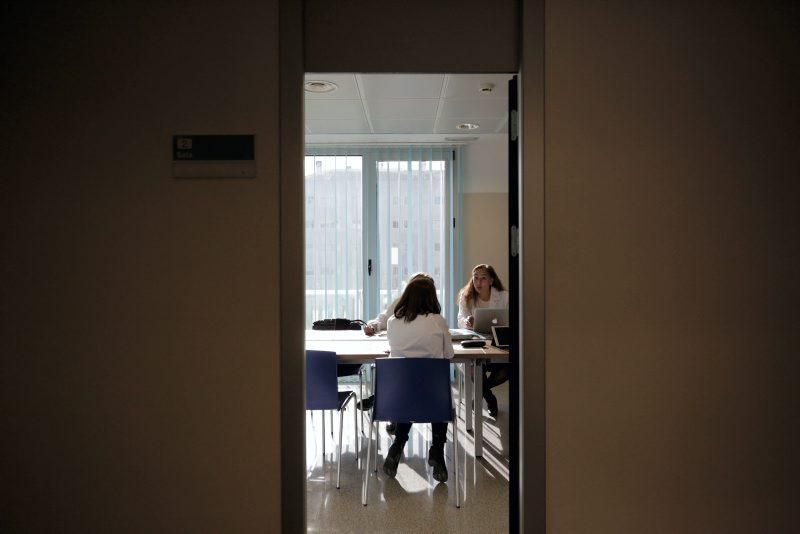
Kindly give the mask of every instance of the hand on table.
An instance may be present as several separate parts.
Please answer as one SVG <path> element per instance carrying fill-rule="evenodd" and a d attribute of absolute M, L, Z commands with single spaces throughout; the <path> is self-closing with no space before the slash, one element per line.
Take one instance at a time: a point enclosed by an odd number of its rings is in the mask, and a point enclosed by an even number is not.
<path fill-rule="evenodd" d="M 376 331 L 374 327 L 370 325 L 366 325 L 363 330 L 366 336 L 373 336 L 376 332 Z"/>
<path fill-rule="evenodd" d="M 466 327 L 468 328 L 472 328 L 474 321 L 474 317 L 472 316 L 468 316 L 466 320 Z"/>

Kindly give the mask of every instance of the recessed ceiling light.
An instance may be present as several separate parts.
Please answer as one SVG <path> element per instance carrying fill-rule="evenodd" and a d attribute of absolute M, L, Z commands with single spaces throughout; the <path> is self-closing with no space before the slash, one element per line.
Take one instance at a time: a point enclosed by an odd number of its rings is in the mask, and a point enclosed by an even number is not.
<path fill-rule="evenodd" d="M 457 125 L 457 129 L 464 130 L 474 130 L 479 128 L 479 124 L 469 123 L 462 123 Z"/>
<path fill-rule="evenodd" d="M 329 81 L 319 80 L 309 80 L 304 83 L 304 88 L 306 92 L 317 93 L 328 93 L 336 90 L 338 86 L 334 83 Z"/>

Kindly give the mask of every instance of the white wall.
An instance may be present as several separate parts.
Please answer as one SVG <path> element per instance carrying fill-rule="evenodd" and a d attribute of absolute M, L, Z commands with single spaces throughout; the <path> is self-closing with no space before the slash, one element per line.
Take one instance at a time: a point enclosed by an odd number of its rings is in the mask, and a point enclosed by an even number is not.
<path fill-rule="evenodd" d="M 480 136 L 478 140 L 471 141 L 466 145 L 464 157 L 464 192 L 470 194 L 493 193 L 508 193 L 508 134 L 488 134 Z"/>
<path fill-rule="evenodd" d="M 471 268 L 480 263 L 487 263 L 494 266 L 500 279 L 508 286 L 508 143 L 507 134 L 493 134 L 483 136 L 467 145 L 464 150 L 464 189 L 463 202 L 464 214 L 463 269 L 460 285 L 464 285 L 471 278 Z"/>

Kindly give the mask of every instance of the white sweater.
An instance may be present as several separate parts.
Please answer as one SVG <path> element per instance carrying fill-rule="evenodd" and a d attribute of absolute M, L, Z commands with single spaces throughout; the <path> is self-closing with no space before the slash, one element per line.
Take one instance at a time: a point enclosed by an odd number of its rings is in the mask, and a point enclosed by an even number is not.
<path fill-rule="evenodd" d="M 393 316 L 396 306 L 399 301 L 399 298 L 391 302 L 384 312 L 380 313 L 375 319 L 368 321 L 368 325 L 373 327 L 377 333 L 387 329 L 387 322 L 389 317 Z"/>
<path fill-rule="evenodd" d="M 509 295 L 507 290 L 498 291 L 491 287 L 489 301 L 481 301 L 480 298 L 472 299 L 468 303 L 463 296 L 463 292 L 459 293 L 458 304 L 459 309 L 458 314 L 457 321 L 459 328 L 467 328 L 467 317 L 474 315 L 474 308 L 508 309 L 509 305 Z"/>
<path fill-rule="evenodd" d="M 390 348 L 390 357 L 422 357 L 451 359 L 454 355 L 451 337 L 445 319 L 439 314 L 418 315 L 412 322 L 406 322 L 404 318 L 398 318 L 393 315 L 388 318 L 387 337 Z"/>

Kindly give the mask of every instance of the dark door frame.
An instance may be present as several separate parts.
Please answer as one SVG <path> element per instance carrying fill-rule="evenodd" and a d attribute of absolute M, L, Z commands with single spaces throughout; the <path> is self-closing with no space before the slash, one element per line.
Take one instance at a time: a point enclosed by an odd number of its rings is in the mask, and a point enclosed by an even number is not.
<path fill-rule="evenodd" d="M 544 309 L 545 268 L 544 211 L 545 202 L 544 159 L 544 0 L 532 0 L 518 3 L 519 91 L 519 286 L 518 290 L 519 352 L 519 368 L 517 398 L 519 429 L 517 475 L 518 484 L 510 492 L 510 524 L 512 532 L 546 532 L 545 371 Z M 295 403 L 297 387 L 304 388 L 303 327 L 304 310 L 303 265 L 304 260 L 303 233 L 303 112 L 302 85 L 305 68 L 304 2 L 298 0 L 279 0 L 280 117 L 279 122 L 280 159 L 279 163 L 280 231 L 280 307 L 282 320 L 280 330 L 281 528 L 283 532 L 305 532 L 305 455 L 295 444 L 304 442 L 303 407 Z M 506 72 L 503 67 L 493 72 Z M 451 72 L 462 72 L 456 67 Z"/>

